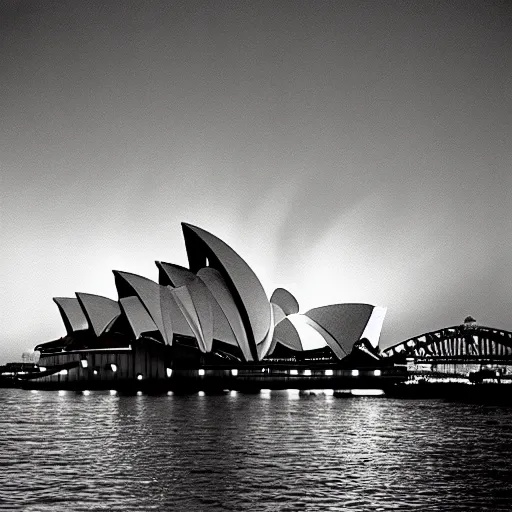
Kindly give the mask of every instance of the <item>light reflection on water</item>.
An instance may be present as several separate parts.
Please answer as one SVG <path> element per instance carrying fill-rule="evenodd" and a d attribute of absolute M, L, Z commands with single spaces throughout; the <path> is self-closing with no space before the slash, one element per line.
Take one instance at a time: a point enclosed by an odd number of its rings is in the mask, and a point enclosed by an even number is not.
<path fill-rule="evenodd" d="M 183 395 L 129 396 L 93 391 L 88 394 L 0 389 L 0 510 L 48 511 L 113 510 L 258 510 L 267 511 L 304 510 L 363 511 L 420 510 L 443 511 L 511 510 L 512 488 L 512 408 L 443 402 L 439 400 L 403 401 L 378 398 L 334 398 L 331 393 L 273 391 L 260 394 L 228 393 L 216 396 Z"/>

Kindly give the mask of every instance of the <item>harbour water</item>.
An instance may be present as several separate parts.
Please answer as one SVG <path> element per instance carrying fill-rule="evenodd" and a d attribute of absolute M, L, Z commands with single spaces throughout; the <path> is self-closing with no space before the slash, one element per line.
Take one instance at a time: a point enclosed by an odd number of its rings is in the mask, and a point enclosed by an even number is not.
<path fill-rule="evenodd" d="M 119 510 L 234 511 L 388 511 L 405 510 L 438 511 L 510 511 L 512 507 L 512 406 L 457 403 L 440 400 L 403 400 L 371 397 L 337 398 L 323 392 L 267 391 L 255 394 L 122 396 L 103 391 L 86 393 L 0 389 L 0 510 L 45 511 Z"/>

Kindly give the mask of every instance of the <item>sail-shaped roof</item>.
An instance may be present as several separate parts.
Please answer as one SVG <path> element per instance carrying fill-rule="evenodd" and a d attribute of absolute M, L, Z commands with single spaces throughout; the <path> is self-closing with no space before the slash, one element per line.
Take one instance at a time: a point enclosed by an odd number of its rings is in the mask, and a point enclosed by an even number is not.
<path fill-rule="evenodd" d="M 273 293 L 269 301 L 274 304 L 279 305 L 286 315 L 295 314 L 299 312 L 299 305 L 297 299 L 287 290 L 283 288 L 277 288 Z"/>
<path fill-rule="evenodd" d="M 170 316 L 168 307 L 170 290 L 149 279 L 139 275 L 113 270 L 120 299 L 131 296 L 137 296 L 146 309 L 153 321 L 156 325 L 166 343 L 171 344 L 173 338 L 172 321 Z"/>
<path fill-rule="evenodd" d="M 274 321 L 274 325 L 277 326 L 282 320 L 286 318 L 287 315 L 285 313 L 281 308 L 280 306 L 274 303 L 271 303 L 271 304 L 273 311 Z"/>
<path fill-rule="evenodd" d="M 184 316 L 187 320 L 198 342 L 199 348 L 204 352 L 210 352 L 212 348 L 213 338 L 213 315 L 208 290 L 203 282 L 200 279 L 196 278 L 187 285 L 175 288 L 171 290 L 174 297 Z"/>
<path fill-rule="evenodd" d="M 293 350 L 298 351 L 303 351 L 302 341 L 298 332 L 295 327 L 289 319 L 285 318 L 275 328 L 274 334 L 274 338 L 275 342 L 280 343 Z"/>
<path fill-rule="evenodd" d="M 210 298 L 210 302 L 212 310 L 213 320 L 213 336 L 215 340 L 237 347 L 239 346 L 232 328 L 224 312 L 209 290 L 208 291 Z"/>
<path fill-rule="evenodd" d="M 266 336 L 257 346 L 258 359 L 261 361 L 268 353 L 270 349 L 272 342 L 275 327 L 274 322 L 274 310 L 271 306 L 270 310 L 271 314 L 270 322 L 270 326 Z"/>
<path fill-rule="evenodd" d="M 121 297 L 120 300 L 120 305 L 127 319 L 135 339 L 139 339 L 143 334 L 158 331 L 158 328 L 139 298 L 137 296 Z"/>
<path fill-rule="evenodd" d="M 159 284 L 175 287 L 178 287 L 187 285 L 195 280 L 195 274 L 188 269 L 179 265 L 164 262 L 156 261 L 156 264 L 159 270 Z"/>
<path fill-rule="evenodd" d="M 182 227 L 191 271 L 196 272 L 207 265 L 216 269 L 221 273 L 231 293 L 241 315 L 245 329 L 250 349 L 254 359 L 258 359 L 257 344 L 265 340 L 271 327 L 271 307 L 263 288 L 260 282 L 252 270 L 242 258 L 230 247 L 224 242 L 210 233 L 195 226 L 183 223 Z"/>
<path fill-rule="evenodd" d="M 114 320 L 118 318 L 121 313 L 121 310 L 118 302 L 106 297 L 87 293 L 76 292 L 76 296 L 80 304 L 90 326 L 96 335 L 99 336 L 112 324 Z"/>
<path fill-rule="evenodd" d="M 350 352 L 354 343 L 360 340 L 371 316 L 374 306 L 367 304 L 349 303 L 324 306 L 313 309 L 304 314 L 316 324 L 315 328 L 320 328 L 326 332 L 321 334 L 325 337 L 327 342 L 335 352 L 338 357 L 343 357 Z M 333 339 L 340 350 L 336 350 L 332 343 Z"/>
<path fill-rule="evenodd" d="M 238 345 L 246 361 L 253 361 L 255 358 L 250 348 L 243 320 L 241 314 L 231 293 L 224 279 L 219 271 L 210 267 L 199 269 L 197 274 L 207 287 L 215 301 L 217 302 L 228 321 L 233 332 Z"/>
<path fill-rule="evenodd" d="M 88 329 L 88 324 L 87 319 L 77 298 L 69 297 L 56 297 L 52 299 L 57 305 L 66 329 L 67 333 L 70 334 L 77 331 L 83 331 Z"/>

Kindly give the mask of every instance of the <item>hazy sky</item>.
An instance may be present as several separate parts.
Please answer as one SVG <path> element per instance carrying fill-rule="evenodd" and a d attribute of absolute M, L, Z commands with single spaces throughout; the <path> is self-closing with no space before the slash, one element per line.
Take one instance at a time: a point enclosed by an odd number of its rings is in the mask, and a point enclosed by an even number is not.
<path fill-rule="evenodd" d="M 470 313 L 482 324 L 512 330 L 512 10 L 508 1 L 256 1 L 6 1 L 1 2 L 0 53 L 0 362 L 19 359 L 22 352 L 65 333 L 53 296 L 72 296 L 77 290 L 116 298 L 112 269 L 127 270 L 157 280 L 156 260 L 187 264 L 180 224 L 183 220 L 213 232 L 239 252 L 259 276 L 268 294 L 281 285 L 295 294 L 303 310 L 335 302 L 365 302 L 389 307 L 381 341 L 385 346 L 426 331 L 460 323 Z"/>

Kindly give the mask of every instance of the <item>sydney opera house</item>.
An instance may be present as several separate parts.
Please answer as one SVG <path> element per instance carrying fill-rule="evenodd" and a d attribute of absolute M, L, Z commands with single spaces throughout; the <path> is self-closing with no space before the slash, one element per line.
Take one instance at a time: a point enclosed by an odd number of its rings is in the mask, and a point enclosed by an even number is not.
<path fill-rule="evenodd" d="M 366 304 L 339 304 L 317 307 L 300 315 L 298 301 L 288 290 L 276 288 L 269 300 L 256 274 L 233 249 L 211 233 L 190 224 L 181 224 L 190 268 L 158 261 L 158 282 L 129 272 L 113 270 L 118 300 L 78 291 L 75 297 L 54 297 L 67 334 L 59 339 L 38 345 L 35 349 L 40 353 L 39 371 L 31 374 L 28 383 L 32 386 L 50 387 L 54 386 L 111 388 L 129 385 L 157 385 L 170 389 L 191 385 L 199 388 L 218 385 L 235 389 L 249 383 L 263 387 L 288 387 L 313 380 L 320 386 L 331 380 L 366 376 L 368 380 L 383 378 L 377 347 L 386 309 Z"/>

